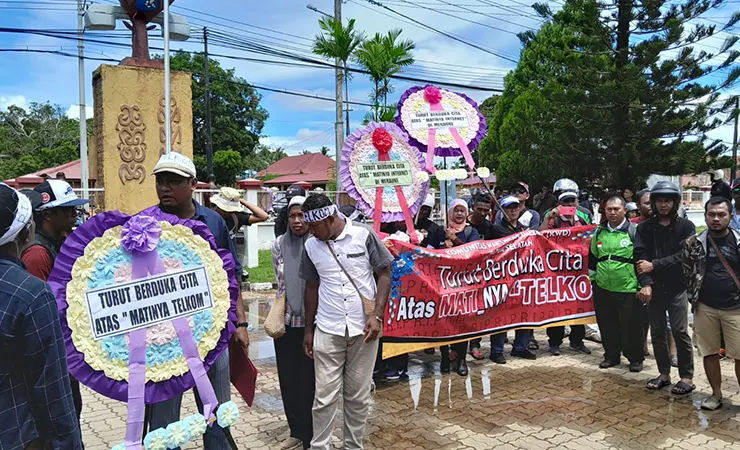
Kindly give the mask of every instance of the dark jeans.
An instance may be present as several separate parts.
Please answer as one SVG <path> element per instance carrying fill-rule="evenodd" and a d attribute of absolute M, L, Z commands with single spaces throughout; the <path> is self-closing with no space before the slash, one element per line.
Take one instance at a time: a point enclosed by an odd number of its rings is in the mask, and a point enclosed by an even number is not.
<path fill-rule="evenodd" d="M 677 350 L 679 376 L 683 378 L 693 378 L 694 370 L 692 341 L 688 331 L 688 303 L 686 291 L 673 295 L 667 295 L 654 285 L 652 298 L 648 305 L 650 325 L 654 356 L 661 375 L 670 375 L 671 366 L 669 349 L 667 337 L 667 330 L 666 311 L 669 317 L 671 326 L 671 332 L 674 338 Z"/>
<path fill-rule="evenodd" d="M 593 292 L 596 316 L 605 352 L 604 359 L 610 361 L 619 361 L 622 354 L 631 362 L 640 362 L 644 361 L 642 319 L 645 307 L 636 297 L 634 293 L 619 293 L 607 291 L 595 286 Z"/>
<path fill-rule="evenodd" d="M 563 341 L 565 333 L 565 326 L 559 326 L 557 327 L 553 327 L 547 328 L 548 342 L 550 347 L 560 347 Z M 585 325 L 572 325 L 569 337 L 570 344 L 574 346 L 581 346 L 585 337 Z"/>
<path fill-rule="evenodd" d="M 294 328 L 286 326 L 286 333 L 281 337 L 274 340 L 277 369 L 282 400 L 290 431 L 290 436 L 300 440 L 304 443 L 304 449 L 308 446 L 313 436 L 312 410 L 315 393 L 315 381 L 314 362 L 303 351 L 304 328 Z"/>
<path fill-rule="evenodd" d="M 515 330 L 515 337 L 513 343 L 513 350 L 520 351 L 526 350 L 530 340 L 531 334 L 531 330 L 528 329 L 524 330 Z M 502 354 L 504 351 L 504 346 L 506 335 L 506 333 L 500 333 L 491 336 L 491 354 Z"/>

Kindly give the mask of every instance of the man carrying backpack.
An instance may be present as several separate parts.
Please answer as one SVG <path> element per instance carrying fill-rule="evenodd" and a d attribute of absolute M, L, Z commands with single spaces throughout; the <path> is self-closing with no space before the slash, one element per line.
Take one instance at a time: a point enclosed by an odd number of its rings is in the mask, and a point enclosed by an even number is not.
<path fill-rule="evenodd" d="M 604 369 L 619 365 L 622 354 L 628 359 L 631 373 L 642 371 L 644 358 L 641 319 L 644 306 L 635 295 L 638 289 L 638 279 L 635 268 L 634 251 L 634 240 L 637 226 L 625 218 L 625 201 L 620 197 L 614 196 L 606 200 L 605 207 L 606 221 L 598 227 L 592 239 L 589 254 L 589 272 L 593 285 L 594 306 L 604 349 L 604 359 L 598 366 Z"/>

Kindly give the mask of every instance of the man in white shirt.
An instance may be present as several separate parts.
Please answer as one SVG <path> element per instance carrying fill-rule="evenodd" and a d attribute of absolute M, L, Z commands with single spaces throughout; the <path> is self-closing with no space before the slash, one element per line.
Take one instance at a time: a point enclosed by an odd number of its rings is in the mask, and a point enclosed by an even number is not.
<path fill-rule="evenodd" d="M 339 396 L 343 394 L 344 434 L 344 449 L 362 449 L 369 405 L 372 374 L 378 347 L 377 339 L 382 328 L 384 312 L 390 289 L 392 255 L 371 229 L 351 222 L 339 213 L 328 197 L 321 195 L 312 195 L 303 203 L 304 218 L 313 236 L 306 241 L 298 276 L 306 280 L 305 301 L 306 325 L 304 339 L 304 349 L 307 355 L 315 360 L 316 390 L 313 409 L 313 437 L 311 448 L 315 450 L 329 450 Z M 365 309 L 363 298 L 374 302 Z"/>

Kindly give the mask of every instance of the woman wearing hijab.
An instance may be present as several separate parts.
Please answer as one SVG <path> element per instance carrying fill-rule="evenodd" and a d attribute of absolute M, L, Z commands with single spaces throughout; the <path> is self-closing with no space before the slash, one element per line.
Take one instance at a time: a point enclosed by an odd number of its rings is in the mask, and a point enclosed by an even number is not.
<path fill-rule="evenodd" d="M 445 244 L 448 248 L 462 245 L 480 239 L 479 234 L 476 229 L 467 224 L 467 218 L 469 214 L 467 202 L 461 199 L 455 199 L 449 204 L 448 211 L 448 225 L 446 229 L 446 239 Z M 467 364 L 465 359 L 467 354 L 467 342 L 464 342 L 451 345 L 452 353 L 448 346 L 441 347 L 442 361 L 440 367 L 441 373 L 449 373 L 451 369 L 450 364 L 451 361 L 457 361 L 456 372 L 461 376 L 467 376 L 468 372 Z"/>
<path fill-rule="evenodd" d="M 305 326 L 304 299 L 305 281 L 297 276 L 305 241 L 309 238 L 308 227 L 305 223 L 301 207 L 305 199 L 302 195 L 291 198 L 288 208 L 288 231 L 276 239 L 273 245 L 273 265 L 278 285 L 277 296 L 286 295 L 285 334 L 274 340 L 278 376 L 284 408 L 290 430 L 290 437 L 282 444 L 281 449 L 290 449 L 300 446 L 305 449 L 309 448 L 313 435 L 312 408 L 315 391 L 315 377 L 313 361 L 303 351 L 304 330 Z"/>

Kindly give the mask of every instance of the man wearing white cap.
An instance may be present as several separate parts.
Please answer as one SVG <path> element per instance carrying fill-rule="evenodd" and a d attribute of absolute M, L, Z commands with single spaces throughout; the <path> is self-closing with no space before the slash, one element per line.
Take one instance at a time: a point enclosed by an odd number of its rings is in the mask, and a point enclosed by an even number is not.
<path fill-rule="evenodd" d="M 174 215 L 182 219 L 200 221 L 208 227 L 219 249 L 229 250 L 235 260 L 237 280 L 241 277 L 242 269 L 224 219 L 215 211 L 201 205 L 192 199 L 192 194 L 197 185 L 196 170 L 192 160 L 178 153 L 172 152 L 162 156 L 153 171 L 156 181 L 156 190 L 160 203 L 143 211 L 142 214 L 158 215 L 162 212 Z M 149 430 L 162 428 L 180 419 L 181 394 L 167 401 L 151 405 L 149 417 Z M 213 364 L 208 373 L 219 403 L 222 404 L 230 400 L 229 356 L 225 351 Z M 205 450 L 228 450 L 230 446 L 225 435 L 220 427 L 208 427 L 203 439 Z M 237 305 L 237 321 L 234 339 L 246 349 L 250 345 L 243 302 L 239 301 Z"/>
<path fill-rule="evenodd" d="M 0 182 L 0 356 L 0 425 L 0 449 L 41 449 L 48 448 L 78 450 L 83 448 L 69 381 L 65 347 L 54 295 L 46 284 L 26 271 L 20 259 L 21 250 L 33 241 L 34 231 L 31 201 L 24 195 Z"/>
<path fill-rule="evenodd" d="M 210 200 L 216 212 L 225 220 L 229 233 L 231 239 L 236 243 L 236 234 L 242 227 L 266 221 L 269 217 L 264 210 L 253 204 L 244 200 L 238 190 L 228 187 L 222 187 L 217 194 L 211 196 Z M 245 212 L 245 208 L 252 212 L 250 213 Z"/>
<path fill-rule="evenodd" d="M 416 222 L 416 229 L 424 235 L 424 239 L 421 241 L 420 246 L 428 248 L 440 249 L 445 248 L 445 242 L 446 236 L 443 228 L 429 219 L 435 205 L 435 198 L 433 194 L 428 194 L 425 199 L 420 209 Z"/>

